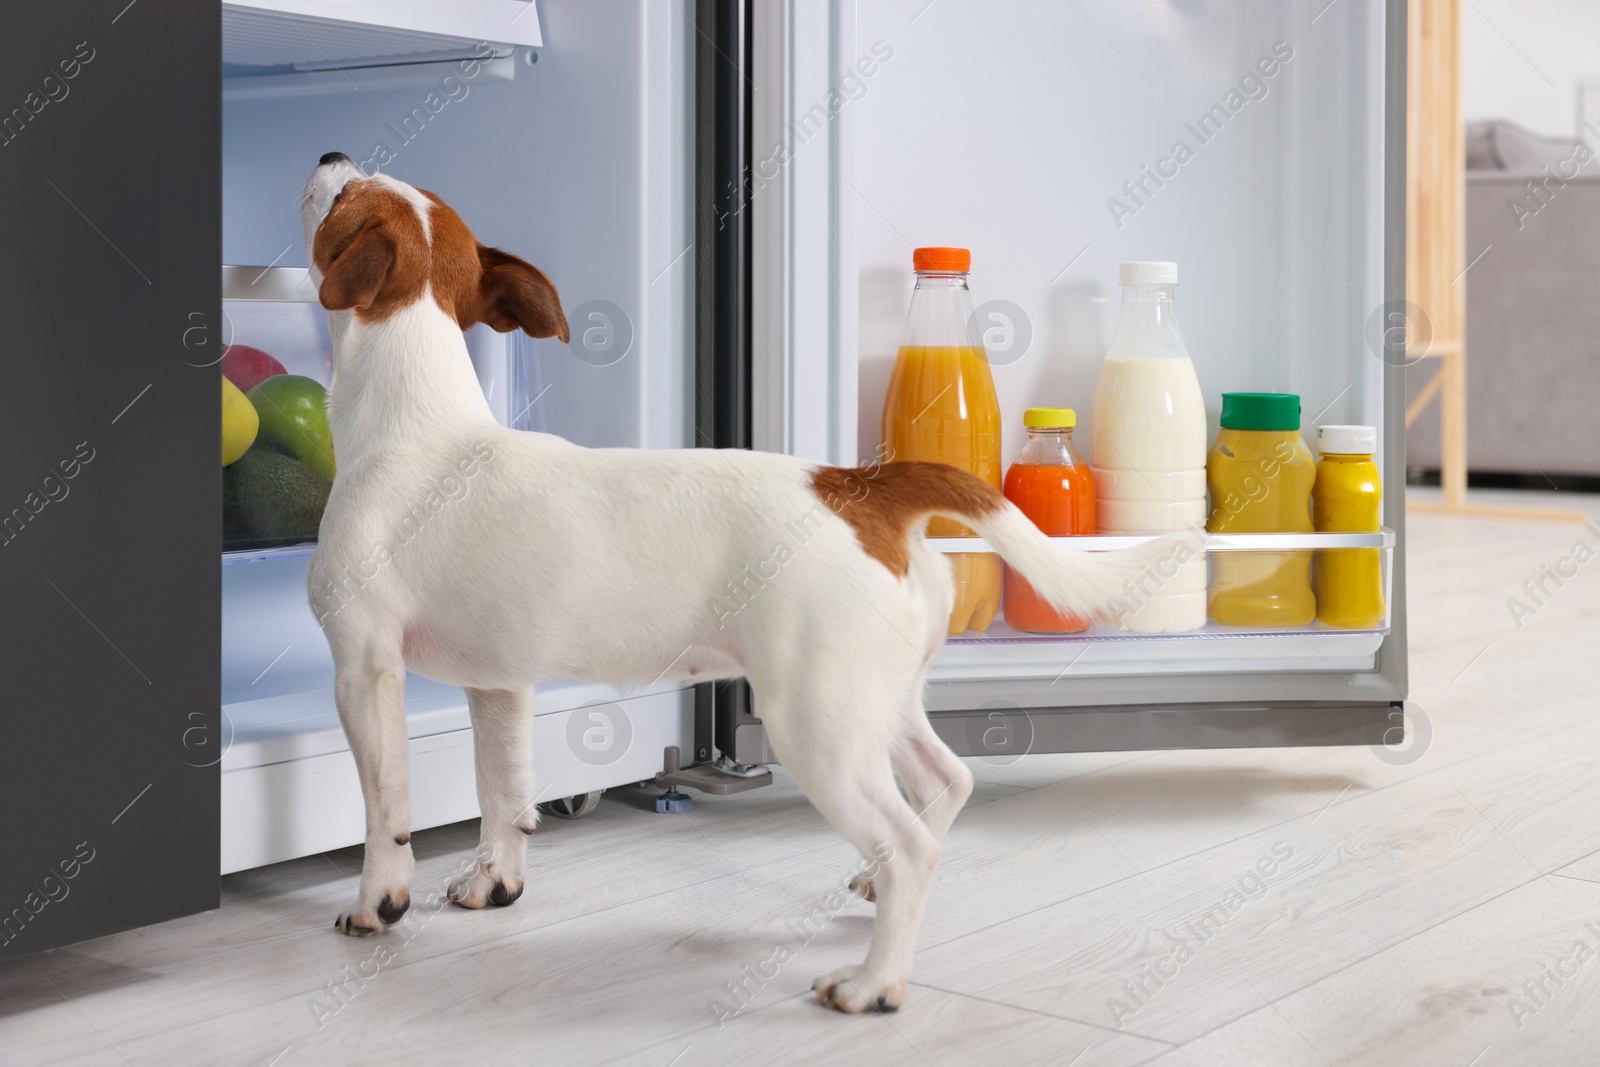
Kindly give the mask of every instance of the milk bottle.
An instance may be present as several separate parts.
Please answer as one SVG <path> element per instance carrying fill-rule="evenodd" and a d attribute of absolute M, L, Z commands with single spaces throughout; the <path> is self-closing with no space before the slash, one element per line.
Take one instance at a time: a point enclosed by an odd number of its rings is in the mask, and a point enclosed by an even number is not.
<path fill-rule="evenodd" d="M 1130 262 L 1121 264 L 1122 305 L 1117 329 L 1104 361 L 1092 408 L 1091 463 L 1097 494 L 1097 532 L 1109 535 L 1149 534 L 1203 527 L 1206 519 L 1206 418 L 1200 386 L 1175 318 L 1174 302 L 1177 268 L 1172 262 Z M 1129 592 L 1121 622 L 1122 628 L 1141 633 L 1172 633 L 1196 630 L 1206 622 L 1206 561 L 1199 553 L 1168 579 L 1155 577 Z"/>

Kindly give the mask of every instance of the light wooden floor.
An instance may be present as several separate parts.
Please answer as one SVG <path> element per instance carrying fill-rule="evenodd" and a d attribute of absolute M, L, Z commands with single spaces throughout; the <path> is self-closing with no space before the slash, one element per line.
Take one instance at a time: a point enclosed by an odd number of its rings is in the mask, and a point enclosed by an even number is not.
<path fill-rule="evenodd" d="M 0 1062 L 7 1064 L 628 1064 L 662 1067 L 715 1063 L 1310 1065 L 1551 1065 L 1600 1063 L 1600 559 L 1589 563 L 1518 629 L 1506 601 L 1573 546 L 1578 527 L 1418 515 L 1410 523 L 1412 693 L 1430 720 L 1432 739 L 1409 761 L 1386 762 L 1366 748 L 1028 757 L 1008 768 L 973 763 L 981 784 L 951 833 L 924 923 L 910 1004 L 896 1015 L 847 1018 L 818 1009 L 808 990 L 812 977 L 862 956 L 870 906 L 851 903 L 719 1029 L 708 1006 L 796 937 L 793 925 L 841 883 L 854 858 L 787 780 L 743 798 L 700 798 L 689 817 L 646 814 L 646 792 L 609 794 L 597 813 L 579 822 L 549 821 L 533 840 L 527 893 L 515 907 L 476 913 L 425 906 L 476 837 L 472 824 L 416 834 L 420 931 L 409 941 L 336 937 L 330 923 L 354 892 L 358 851 L 311 858 L 224 878 L 223 909 L 0 967 Z M 319 1022 L 313 1001 L 350 974 L 342 1008 Z"/>

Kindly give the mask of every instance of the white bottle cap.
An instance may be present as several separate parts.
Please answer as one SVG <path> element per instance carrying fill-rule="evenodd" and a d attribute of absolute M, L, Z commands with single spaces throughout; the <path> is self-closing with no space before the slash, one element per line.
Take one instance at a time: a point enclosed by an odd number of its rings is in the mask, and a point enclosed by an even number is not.
<path fill-rule="evenodd" d="M 1169 285 L 1177 283 L 1177 266 L 1176 262 L 1152 261 L 1122 262 L 1119 272 L 1121 285 Z"/>
<path fill-rule="evenodd" d="M 1360 425 L 1324 425 L 1318 427 L 1317 434 L 1318 451 L 1322 454 L 1351 455 L 1369 455 L 1375 453 L 1377 444 L 1377 432 L 1375 427 Z"/>

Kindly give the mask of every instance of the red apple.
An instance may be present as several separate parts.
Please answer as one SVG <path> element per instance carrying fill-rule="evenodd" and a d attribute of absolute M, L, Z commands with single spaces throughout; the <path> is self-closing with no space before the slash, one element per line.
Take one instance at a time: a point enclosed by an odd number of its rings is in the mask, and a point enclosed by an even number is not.
<path fill-rule="evenodd" d="M 286 368 L 277 360 L 265 351 L 247 345 L 233 344 L 224 349 L 221 365 L 224 376 L 242 392 L 247 393 L 264 379 L 286 373 Z"/>

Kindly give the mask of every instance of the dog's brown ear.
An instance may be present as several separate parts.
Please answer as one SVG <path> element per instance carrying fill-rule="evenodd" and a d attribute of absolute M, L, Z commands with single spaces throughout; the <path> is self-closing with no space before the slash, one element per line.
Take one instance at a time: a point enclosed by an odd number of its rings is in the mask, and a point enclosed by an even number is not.
<path fill-rule="evenodd" d="M 537 338 L 557 336 L 564 344 L 570 340 L 570 330 L 554 285 L 544 273 L 524 260 L 493 248 L 479 245 L 478 252 L 481 269 L 480 292 L 483 301 L 482 320 L 500 333 L 520 329 Z"/>
<path fill-rule="evenodd" d="M 319 289 L 319 300 L 327 310 L 341 310 L 369 307 L 375 300 L 396 258 L 396 246 L 375 221 L 364 227 L 351 244 L 328 266 Z"/>

